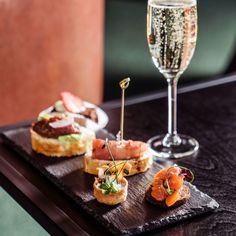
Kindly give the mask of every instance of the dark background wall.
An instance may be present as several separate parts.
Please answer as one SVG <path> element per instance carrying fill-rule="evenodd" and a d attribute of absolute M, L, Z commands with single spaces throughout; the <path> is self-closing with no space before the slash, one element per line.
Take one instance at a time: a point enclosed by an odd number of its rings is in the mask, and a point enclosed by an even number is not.
<path fill-rule="evenodd" d="M 146 40 L 146 18 L 147 0 L 106 0 L 105 31 L 105 87 L 104 100 L 108 100 L 118 98 L 120 94 L 118 83 L 124 77 L 130 76 L 132 80 L 127 96 L 148 92 L 166 87 L 166 82 L 152 63 Z M 197 45 L 194 55 L 189 67 L 182 76 L 179 82 L 180 85 L 208 79 L 224 73 L 233 57 L 235 51 L 236 29 L 236 0 L 230 0 L 224 1 L 218 0 L 198 1 L 198 21 L 199 27 Z"/>

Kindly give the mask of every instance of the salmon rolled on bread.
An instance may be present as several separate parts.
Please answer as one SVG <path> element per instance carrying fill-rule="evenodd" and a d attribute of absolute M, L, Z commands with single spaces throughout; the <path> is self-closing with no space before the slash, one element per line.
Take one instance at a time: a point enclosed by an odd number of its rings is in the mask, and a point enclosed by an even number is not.
<path fill-rule="evenodd" d="M 106 144 L 106 141 L 101 139 L 93 139 L 93 145 L 92 152 L 85 155 L 84 160 L 84 171 L 91 174 L 96 175 L 98 174 L 98 168 L 106 165 L 110 165 L 113 161 L 111 155 L 113 156 L 115 162 L 127 161 L 131 165 L 131 169 L 128 171 L 124 171 L 124 175 L 127 176 L 133 175 L 138 173 L 147 171 L 151 166 L 153 162 L 152 156 L 148 149 L 148 145 L 146 143 L 139 141 L 125 140 L 119 141 L 113 140 L 109 140 Z M 107 145 L 109 145 L 109 150 L 107 146 Z"/>
<path fill-rule="evenodd" d="M 184 180 L 192 182 L 194 177 L 192 172 L 187 168 L 176 166 L 171 167 L 167 168 L 161 170 L 154 175 L 153 181 L 151 185 L 146 192 L 145 196 L 147 201 L 153 204 L 163 207 L 174 207 L 185 203 L 189 199 L 191 195 L 189 187 L 184 184 Z"/>
<path fill-rule="evenodd" d="M 92 148 L 92 141 L 95 137 L 94 132 L 82 127 L 77 123 L 75 122 L 73 117 L 69 117 L 62 115 L 58 115 L 54 116 L 49 116 L 42 118 L 35 123 L 32 124 L 30 131 L 31 135 L 32 147 L 33 150 L 46 156 L 61 157 L 69 157 L 83 154 L 88 151 Z"/>

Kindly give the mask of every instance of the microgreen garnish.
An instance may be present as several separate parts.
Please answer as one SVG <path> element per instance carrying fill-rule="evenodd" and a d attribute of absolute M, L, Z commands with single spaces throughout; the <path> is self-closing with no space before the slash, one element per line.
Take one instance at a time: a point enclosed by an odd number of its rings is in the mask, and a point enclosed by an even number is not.
<path fill-rule="evenodd" d="M 104 194 L 115 193 L 119 191 L 117 184 L 113 182 L 107 182 L 105 179 L 104 182 L 101 183 L 100 187 L 103 191 L 104 189 Z"/>
<path fill-rule="evenodd" d="M 106 139 L 105 142 L 106 146 L 111 157 L 114 165 L 115 167 L 115 173 L 117 182 L 118 184 L 118 180 L 117 169 L 116 164 L 113 156 L 109 146 L 108 139 Z"/>
<path fill-rule="evenodd" d="M 183 176 L 185 178 L 183 179 L 189 182 L 193 182 L 194 178 L 194 176 L 193 172 L 189 169 L 185 167 L 179 166 L 178 166 L 181 170 L 180 174 L 179 175 L 179 176 Z"/>
<path fill-rule="evenodd" d="M 118 176 L 121 174 L 124 169 L 125 165 L 126 165 L 127 161 L 124 161 L 124 163 L 121 169 L 118 174 Z"/>
<path fill-rule="evenodd" d="M 166 179 L 163 185 L 166 189 L 166 191 L 169 195 L 173 194 L 174 190 L 170 188 L 168 179 Z"/>
<path fill-rule="evenodd" d="M 110 175 L 113 173 L 110 171 L 114 166 L 113 165 L 109 167 L 104 171 L 105 176 L 106 175 Z M 123 161 L 125 162 L 121 162 L 117 164 L 116 163 L 116 167 L 117 167 L 122 164 L 123 164 L 122 170 L 123 169 L 125 165 L 127 162 L 128 161 Z M 118 177 L 121 172 L 122 171 L 120 171 L 118 175 L 117 175 Z"/>
<path fill-rule="evenodd" d="M 115 161 L 109 146 L 108 140 L 106 138 L 105 144 L 111 157 L 113 164 L 113 165 L 107 167 L 104 172 L 104 178 L 102 178 L 102 181 L 99 187 L 102 189 L 104 194 L 115 193 L 119 191 L 119 180 L 118 178 L 119 176 L 123 171 L 127 162 L 128 161 L 121 162 L 117 164 Z M 122 169 L 116 168 L 120 165 L 124 165 L 120 168 Z M 115 171 L 111 169 L 115 168 Z M 114 177 L 115 174 L 115 179 Z"/>
<path fill-rule="evenodd" d="M 101 189 L 107 190 L 110 186 L 108 183 L 104 182 L 102 182 L 100 186 Z"/>

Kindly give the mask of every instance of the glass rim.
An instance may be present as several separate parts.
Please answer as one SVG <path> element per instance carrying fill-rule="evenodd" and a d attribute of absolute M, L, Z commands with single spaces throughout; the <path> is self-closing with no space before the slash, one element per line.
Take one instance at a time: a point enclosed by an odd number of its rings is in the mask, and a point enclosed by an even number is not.
<path fill-rule="evenodd" d="M 186 4 L 188 6 L 196 5 L 197 4 L 197 0 L 148 0 L 148 4 L 151 5 L 149 4 L 154 4 L 156 3 L 166 5 L 172 6 L 173 3 L 173 6 L 185 5 Z"/>

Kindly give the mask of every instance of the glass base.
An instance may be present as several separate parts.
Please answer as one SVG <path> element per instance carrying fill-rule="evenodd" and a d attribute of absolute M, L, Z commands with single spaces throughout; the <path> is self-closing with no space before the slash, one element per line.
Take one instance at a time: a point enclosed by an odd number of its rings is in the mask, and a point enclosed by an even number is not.
<path fill-rule="evenodd" d="M 198 149 L 199 149 L 199 145 L 198 141 L 191 137 L 186 135 L 183 135 L 179 134 L 180 142 L 178 145 L 173 145 L 169 147 L 163 145 L 163 141 L 166 136 L 167 135 L 161 135 L 153 137 L 147 141 L 150 147 L 150 149 L 153 155 L 162 158 L 171 158 L 175 159 L 176 158 L 180 158 L 190 156 L 192 156 L 197 153 Z"/>

